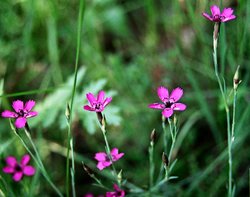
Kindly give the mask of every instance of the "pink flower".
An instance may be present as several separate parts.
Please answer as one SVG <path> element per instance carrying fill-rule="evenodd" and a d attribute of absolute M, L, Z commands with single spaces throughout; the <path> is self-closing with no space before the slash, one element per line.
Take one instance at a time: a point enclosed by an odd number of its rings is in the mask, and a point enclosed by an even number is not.
<path fill-rule="evenodd" d="M 125 195 L 125 191 L 121 189 L 120 189 L 118 185 L 114 184 L 114 186 L 113 186 L 115 191 L 113 192 L 108 192 L 106 193 L 106 197 L 124 197 Z"/>
<path fill-rule="evenodd" d="M 112 158 L 112 162 L 109 158 L 108 155 L 104 152 L 102 152 L 96 153 L 94 158 L 98 161 L 97 168 L 100 170 L 102 170 L 107 167 L 111 165 L 112 163 L 113 162 L 119 160 L 122 156 L 123 158 L 124 153 L 118 153 L 118 149 L 117 148 L 113 148 L 110 153 Z"/>
<path fill-rule="evenodd" d="M 29 165 L 26 164 L 28 164 L 30 160 L 30 156 L 27 154 L 25 154 L 22 158 L 20 164 L 17 162 L 16 158 L 12 156 L 8 156 L 6 159 L 7 166 L 4 167 L 3 170 L 6 174 L 13 174 L 13 180 L 17 182 L 21 180 L 23 176 L 23 175 L 30 176 L 34 175 L 36 170 L 35 169 L 35 168 Z"/>
<path fill-rule="evenodd" d="M 233 20 L 237 17 L 234 15 L 233 14 L 234 10 L 231 8 L 224 8 L 221 14 L 220 9 L 218 6 L 214 5 L 210 7 L 211 12 L 212 14 L 212 16 L 210 16 L 210 15 L 206 13 L 202 13 L 203 16 L 209 20 L 215 22 L 226 22 L 232 20 Z"/>
<path fill-rule="evenodd" d="M 14 112 L 7 110 L 3 111 L 1 115 L 5 118 L 16 118 L 15 124 L 16 128 L 22 128 L 26 125 L 27 119 L 32 117 L 37 116 L 38 113 L 35 111 L 31 111 L 32 109 L 35 105 L 35 101 L 31 100 L 27 101 L 24 106 L 24 104 L 23 101 L 17 100 L 13 102 L 12 106 L 14 110 Z"/>
<path fill-rule="evenodd" d="M 167 88 L 160 86 L 157 91 L 158 95 L 160 99 L 163 103 L 154 103 L 149 105 L 148 107 L 150 108 L 162 110 L 162 115 L 166 117 L 167 118 L 171 117 L 174 111 L 175 110 L 179 111 L 183 111 L 186 109 L 186 105 L 182 103 L 176 103 L 182 96 L 183 95 L 183 91 L 182 89 L 178 87 L 173 90 L 170 95 L 170 96 Z"/>
<path fill-rule="evenodd" d="M 107 105 L 112 101 L 112 97 L 107 97 L 109 98 L 104 99 L 105 95 L 105 92 L 104 91 L 100 91 L 97 96 L 97 98 L 95 98 L 95 96 L 91 93 L 86 94 L 87 100 L 88 100 L 90 105 L 86 105 L 83 107 L 85 110 L 98 112 L 102 112 Z"/>

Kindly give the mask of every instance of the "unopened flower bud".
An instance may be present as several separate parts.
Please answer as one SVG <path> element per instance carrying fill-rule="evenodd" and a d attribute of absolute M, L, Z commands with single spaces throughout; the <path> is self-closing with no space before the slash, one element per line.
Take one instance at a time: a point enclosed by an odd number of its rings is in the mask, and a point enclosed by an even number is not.
<path fill-rule="evenodd" d="M 93 176 L 94 174 L 92 170 L 84 163 L 83 164 L 83 168 L 85 171 L 85 173 L 86 171 L 89 176 Z"/>
<path fill-rule="evenodd" d="M 169 164 L 168 156 L 163 152 L 162 155 L 162 160 L 165 166 L 168 166 Z"/>
<path fill-rule="evenodd" d="M 70 112 L 71 112 L 70 108 L 69 103 L 67 103 L 65 113 L 66 118 L 69 122 L 70 116 Z"/>
<path fill-rule="evenodd" d="M 105 128 L 105 118 L 102 114 L 101 112 L 96 112 L 98 119 L 98 120 L 101 125 L 101 126 Z"/>
<path fill-rule="evenodd" d="M 122 181 L 122 169 L 121 169 L 117 176 L 118 182 L 121 183 Z"/>
<path fill-rule="evenodd" d="M 234 91 L 235 90 L 238 88 L 238 86 L 241 82 L 241 80 L 239 78 L 239 70 L 240 66 L 238 66 L 234 75 L 233 82 Z"/>
<path fill-rule="evenodd" d="M 177 125 L 177 120 L 178 122 L 177 117 L 175 114 L 174 117 L 173 121 L 175 126 Z"/>
<path fill-rule="evenodd" d="M 154 143 L 156 138 L 156 132 L 154 128 L 151 133 L 150 138 L 151 142 Z"/>

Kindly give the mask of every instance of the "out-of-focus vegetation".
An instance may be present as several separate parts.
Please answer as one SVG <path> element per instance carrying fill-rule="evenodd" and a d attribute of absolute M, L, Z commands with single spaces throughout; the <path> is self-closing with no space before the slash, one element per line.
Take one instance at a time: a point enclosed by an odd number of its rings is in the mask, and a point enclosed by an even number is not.
<path fill-rule="evenodd" d="M 226 118 L 213 70 L 212 55 L 212 41 L 213 23 L 203 18 L 201 13 L 209 10 L 210 5 L 215 4 L 234 8 L 237 19 L 222 25 L 219 43 L 219 60 L 220 72 L 224 75 L 229 94 L 233 85 L 233 76 L 238 64 L 240 68 L 242 83 L 239 88 L 236 117 L 236 135 L 233 150 L 233 176 L 236 187 L 235 194 L 240 197 L 248 194 L 248 172 L 250 156 L 249 136 L 250 98 L 249 88 L 250 42 L 250 0 L 229 1 L 181 0 L 170 1 L 162 0 L 86 0 L 80 56 L 80 65 L 74 109 L 73 133 L 75 141 L 76 163 L 76 183 L 77 197 L 89 192 L 97 194 L 105 193 L 99 187 L 91 186 L 93 182 L 84 171 L 81 162 L 85 162 L 94 169 L 96 164 L 93 158 L 96 151 L 104 151 L 104 142 L 94 114 L 82 110 L 82 106 L 87 103 L 85 93 L 90 91 L 96 93 L 101 89 L 105 90 L 109 96 L 113 96 L 113 100 L 105 112 L 108 123 L 108 137 L 112 147 L 118 147 L 126 155 L 116 164 L 123 169 L 123 178 L 144 188 L 148 185 L 148 149 L 150 133 L 154 127 L 157 133 L 157 139 L 155 156 L 156 166 L 160 166 L 162 150 L 162 133 L 160 112 L 149 109 L 147 105 L 157 100 L 156 89 L 160 84 L 172 89 L 180 85 L 184 90 L 184 96 L 181 101 L 189 106 L 186 111 L 178 114 L 179 136 L 174 152 L 179 157 L 174 172 L 179 178 L 166 184 L 162 189 L 165 196 L 225 196 L 227 189 L 227 151 Z M 71 93 L 76 51 L 77 19 L 79 3 L 77 0 L 5 0 L 0 2 L 0 96 L 1 110 L 10 108 L 11 102 L 16 99 L 34 99 L 37 103 L 36 109 L 39 113 L 38 117 L 29 120 L 32 130 L 31 134 L 36 143 L 49 174 L 62 191 L 65 192 L 65 179 L 67 132 L 64 112 Z M 0 142 L 1 168 L 4 164 L 4 158 L 8 155 L 22 156 L 25 150 L 10 129 L 8 121 L 2 119 L 0 125 Z M 23 180 L 29 183 L 31 196 L 54 196 L 53 190 L 38 172 L 34 178 Z M 10 176 L 1 173 L 1 177 L 7 182 L 8 186 L 17 195 L 26 189 L 12 181 Z M 112 185 L 108 178 L 104 176 L 104 183 Z M 98 175 L 102 178 L 103 174 L 95 170 Z"/>

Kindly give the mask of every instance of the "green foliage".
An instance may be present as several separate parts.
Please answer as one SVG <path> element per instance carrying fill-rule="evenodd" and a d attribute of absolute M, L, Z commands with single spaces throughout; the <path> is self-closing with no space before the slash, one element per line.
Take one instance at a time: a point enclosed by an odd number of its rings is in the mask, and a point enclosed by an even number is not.
<path fill-rule="evenodd" d="M 76 188 L 77 196 L 81 196 L 88 192 L 98 194 L 106 192 L 94 186 L 88 189 L 92 181 L 82 169 L 82 159 L 95 169 L 96 164 L 92 159 L 95 152 L 105 150 L 95 113 L 85 111 L 81 108 L 87 103 L 85 94 L 89 92 L 96 94 L 102 89 L 114 99 L 104 111 L 107 122 L 108 138 L 111 144 L 125 152 L 125 156 L 117 165 L 123 169 L 123 177 L 139 186 L 147 191 L 148 177 L 148 150 L 150 132 L 155 128 L 157 135 L 154 157 L 157 175 L 161 163 L 162 143 L 161 112 L 148 109 L 147 105 L 157 100 L 156 88 L 161 84 L 171 89 L 180 86 L 185 90 L 182 102 L 187 104 L 187 111 L 177 114 L 180 128 L 174 151 L 178 160 L 172 174 L 179 177 L 161 188 L 165 196 L 208 196 L 224 196 L 227 189 L 227 163 L 226 118 L 213 69 L 212 56 L 212 40 L 213 24 L 202 17 L 201 13 L 209 10 L 210 5 L 218 3 L 218 1 L 199 1 L 195 0 L 183 1 L 148 0 L 144 1 L 134 0 L 92 0 L 86 1 L 83 24 L 81 49 L 79 54 L 81 67 L 78 72 L 77 88 L 72 112 L 73 118 L 72 131 L 75 141 L 76 175 Z M 35 140 L 46 166 L 60 189 L 65 191 L 65 163 L 66 131 L 66 125 L 65 110 L 72 92 L 76 45 L 77 29 L 78 1 L 59 0 L 10 0 L 0 2 L 0 99 L 1 109 L 11 109 L 11 101 L 18 99 L 34 99 L 37 103 L 35 110 L 39 112 L 38 116 L 28 120 L 32 129 L 31 135 Z M 249 27 L 250 17 L 250 0 L 234 1 L 222 1 L 223 7 L 233 7 L 238 18 L 221 26 L 218 52 L 220 73 L 224 75 L 230 107 L 232 107 L 232 83 L 234 73 L 239 63 L 242 82 L 239 87 L 237 100 L 235 142 L 233 149 L 233 176 L 236 185 L 235 196 L 244 196 L 248 188 L 248 170 L 250 155 L 249 141 L 250 115 L 249 95 L 250 31 Z M 20 143 L 15 141 L 7 120 L 2 119 L 0 126 L 0 155 L 21 155 L 24 151 Z M 25 185 L 32 185 L 33 196 L 54 196 L 53 192 L 39 174 L 33 179 L 27 178 Z M 0 195 L 6 195 L 8 189 L 14 191 L 14 196 L 26 193 L 21 185 L 15 185 L 7 174 L 0 173 Z M 103 183 L 111 187 L 109 171 L 94 171 L 99 177 L 105 177 Z"/>

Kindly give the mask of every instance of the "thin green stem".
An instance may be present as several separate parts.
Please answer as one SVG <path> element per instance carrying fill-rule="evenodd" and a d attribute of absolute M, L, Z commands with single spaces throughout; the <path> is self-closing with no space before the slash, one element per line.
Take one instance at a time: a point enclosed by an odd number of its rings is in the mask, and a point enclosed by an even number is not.
<path fill-rule="evenodd" d="M 35 153 L 36 157 L 32 154 L 30 155 L 34 157 L 32 158 L 36 158 L 37 162 L 40 165 L 38 165 L 44 176 L 51 186 L 56 192 L 60 197 L 64 197 L 63 196 L 59 190 L 54 184 L 51 180 L 46 170 L 46 169 L 43 164 L 39 153 L 30 135 L 29 131 L 25 128 L 24 129 L 25 133 Z M 30 151 L 27 152 L 31 153 L 31 152 L 26 144 L 25 148 Z M 23 140 L 21 141 L 25 143 Z"/>
<path fill-rule="evenodd" d="M 171 163 L 172 155 L 176 140 L 177 132 L 176 131 L 176 127 L 174 124 L 174 133 L 173 132 L 170 132 L 174 134 L 170 134 L 173 136 L 172 137 L 172 142 L 168 157 L 169 161 L 169 163 Z"/>
<path fill-rule="evenodd" d="M 79 57 L 81 45 L 81 36 L 83 20 L 84 12 L 84 8 L 85 2 L 84 0 L 80 0 L 79 13 L 78 17 L 77 36 L 77 44 L 76 53 L 75 64 L 74 77 L 74 81 L 72 90 L 70 108 L 71 112 L 73 111 L 74 100 L 76 89 L 77 77 L 79 61 Z M 74 153 L 73 146 L 70 147 L 70 143 L 72 139 L 73 142 L 73 137 L 71 136 L 71 132 L 72 114 L 73 113 L 69 113 L 68 122 L 67 142 L 67 152 L 66 171 L 66 196 L 69 197 L 69 153 L 71 147 L 72 154 Z M 71 175 L 72 179 L 74 179 L 74 171 L 72 171 Z M 73 196 L 75 192 L 75 188 L 72 188 Z M 74 156 L 72 159 L 72 163 L 74 163 Z M 74 180 L 72 180 L 72 184 L 74 181 Z"/>
<path fill-rule="evenodd" d="M 150 164 L 149 169 L 149 187 L 151 193 L 151 189 L 153 186 L 154 176 L 154 172 L 155 168 L 153 156 L 154 156 L 154 142 L 152 141 L 150 142 L 149 151 L 148 149 L 149 153 L 149 166 Z"/>
<path fill-rule="evenodd" d="M 228 162 L 229 166 L 228 177 L 228 197 L 231 197 L 232 195 L 232 159 L 231 140 L 230 118 L 230 114 L 229 109 L 226 98 L 226 93 L 224 90 L 219 74 L 218 70 L 217 53 L 217 49 L 219 30 L 219 23 L 215 23 L 214 33 L 213 42 L 213 57 L 215 74 L 216 76 L 220 91 L 222 96 L 223 102 L 224 107 L 226 112 L 227 126 L 227 131 L 228 149 Z"/>
<path fill-rule="evenodd" d="M 237 94 L 237 89 L 234 89 L 233 91 L 234 95 L 233 100 L 233 108 L 232 123 L 232 133 L 231 131 L 232 143 L 234 140 L 235 135 L 234 137 L 235 134 L 235 123 L 236 109 Z"/>
<path fill-rule="evenodd" d="M 107 133 L 105 128 L 106 127 L 101 125 L 101 128 L 103 135 L 105 143 L 106 151 L 108 156 L 110 160 L 111 162 L 112 160 L 112 158 L 109 144 L 107 138 L 106 133 Z M 111 165 L 113 169 L 114 175 L 116 179 L 119 186 L 120 188 L 121 183 L 120 183 L 116 169 L 112 161 L 111 164 Z"/>

